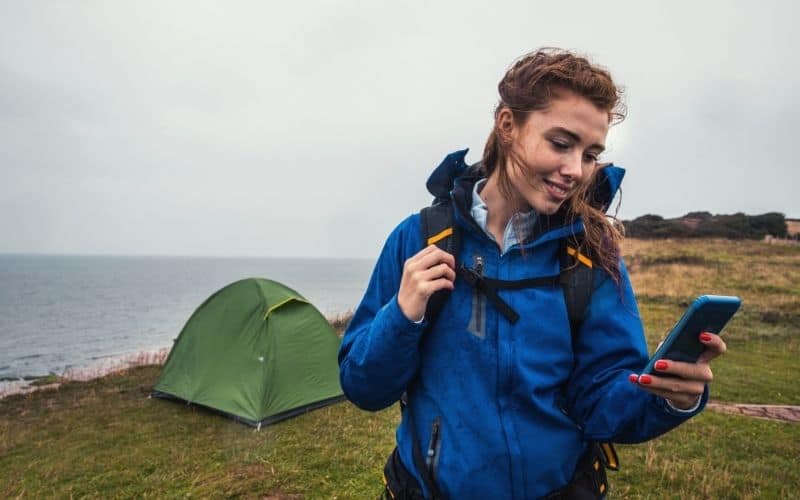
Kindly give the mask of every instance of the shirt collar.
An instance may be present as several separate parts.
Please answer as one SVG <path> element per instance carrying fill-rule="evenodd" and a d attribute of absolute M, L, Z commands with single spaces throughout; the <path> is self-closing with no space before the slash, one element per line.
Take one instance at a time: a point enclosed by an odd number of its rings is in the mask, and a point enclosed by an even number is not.
<path fill-rule="evenodd" d="M 502 245 L 503 253 L 505 253 L 514 245 L 526 241 L 532 232 L 537 219 L 536 211 L 532 209 L 526 212 L 516 212 L 509 220 L 504 231 L 504 240 Z M 491 240 L 495 241 L 494 237 L 487 229 L 488 208 L 482 199 L 479 194 L 485 185 L 487 180 L 485 177 L 475 183 L 472 192 L 472 199 L 471 214 L 476 223 Z"/>

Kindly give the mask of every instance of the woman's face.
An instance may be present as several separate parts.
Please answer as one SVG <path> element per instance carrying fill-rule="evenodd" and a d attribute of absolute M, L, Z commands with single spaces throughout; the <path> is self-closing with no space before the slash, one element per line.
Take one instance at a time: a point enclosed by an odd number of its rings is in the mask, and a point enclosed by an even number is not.
<path fill-rule="evenodd" d="M 609 116 L 607 112 L 598 108 L 587 99 L 564 90 L 559 97 L 554 98 L 546 109 L 531 112 L 521 127 L 512 121 L 511 130 L 511 148 L 506 167 L 515 203 L 528 205 L 539 213 L 554 214 L 566 200 L 576 192 L 582 180 L 588 179 L 596 166 L 598 157 L 605 147 L 605 142 L 609 126 Z"/>

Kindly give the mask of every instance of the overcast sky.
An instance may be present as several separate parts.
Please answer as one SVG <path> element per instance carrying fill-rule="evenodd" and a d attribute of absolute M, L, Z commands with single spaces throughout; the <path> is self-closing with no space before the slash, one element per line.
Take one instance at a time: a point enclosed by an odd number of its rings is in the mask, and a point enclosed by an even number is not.
<path fill-rule="evenodd" d="M 378 2 L 22 1 L 0 0 L 0 252 L 160 255 L 375 257 L 388 233 L 400 220 L 431 201 L 423 185 L 429 173 L 449 151 L 470 147 L 469 161 L 478 161 L 491 124 L 499 80 L 514 58 L 543 45 L 575 49 L 607 67 L 625 88 L 629 119 L 611 130 L 605 159 L 627 168 L 620 215 L 628 219 L 651 212 L 669 217 L 699 209 L 717 213 L 777 211 L 799 217 L 797 140 L 800 88 L 798 10 L 794 2 L 609 1 L 605 2 Z"/>

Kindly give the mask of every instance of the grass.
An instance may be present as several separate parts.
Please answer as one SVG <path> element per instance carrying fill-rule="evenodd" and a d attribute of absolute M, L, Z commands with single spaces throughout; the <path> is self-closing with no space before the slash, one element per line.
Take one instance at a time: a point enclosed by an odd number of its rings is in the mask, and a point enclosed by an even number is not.
<path fill-rule="evenodd" d="M 766 245 L 759 241 L 699 240 L 626 240 L 623 251 L 639 301 L 651 352 L 695 297 L 707 293 L 741 296 L 744 304 L 724 333 L 729 353 L 712 363 L 716 380 L 712 385 L 712 398 L 727 401 L 778 404 L 800 404 L 800 387 L 789 378 L 800 356 L 800 260 L 800 247 Z"/>
<path fill-rule="evenodd" d="M 800 425 L 728 415 L 707 411 L 664 436 L 641 445 L 617 447 L 623 466 L 619 472 L 611 476 L 614 497 L 623 498 L 795 498 L 800 480 L 800 473 L 796 466 L 796 457 L 800 456 Z"/>
<path fill-rule="evenodd" d="M 286 499 L 307 498 L 375 498 L 379 494 L 383 461 L 392 448 L 399 412 L 396 406 L 377 413 L 363 412 L 345 401 L 256 431 L 198 408 L 147 398 L 160 369 L 155 365 L 122 370 L 90 381 L 66 381 L 57 388 L 0 399 L 0 497 L 230 497 Z M 703 293 L 728 293 L 743 296 L 744 306 L 726 331 L 729 353 L 714 362 L 712 398 L 718 401 L 800 405 L 800 388 L 793 382 L 800 353 L 800 247 L 767 246 L 759 242 L 693 241 L 627 241 L 624 250 L 640 302 L 651 350 L 694 297 Z M 800 454 L 800 424 L 760 420 L 707 411 L 666 435 L 645 444 L 618 447 L 623 468 L 610 476 L 614 498 L 793 498 L 800 485 L 800 473 L 795 463 Z"/>
<path fill-rule="evenodd" d="M 0 497 L 11 498 L 18 496 L 101 497 L 247 496 L 297 494 L 310 498 L 360 498 L 358 492 L 375 491 L 380 479 L 376 467 L 392 448 L 391 437 L 399 415 L 396 408 L 373 414 L 364 413 L 347 402 L 331 406 L 257 431 L 196 407 L 147 398 L 160 368 L 148 365 L 87 382 L 66 382 L 58 390 L 42 391 L 26 396 L 13 397 L 0 401 L 0 470 Z"/>

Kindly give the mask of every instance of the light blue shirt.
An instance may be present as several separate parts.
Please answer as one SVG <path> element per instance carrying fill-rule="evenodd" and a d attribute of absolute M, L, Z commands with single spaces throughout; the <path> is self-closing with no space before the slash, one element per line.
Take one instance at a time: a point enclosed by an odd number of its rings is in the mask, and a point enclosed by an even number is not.
<path fill-rule="evenodd" d="M 502 246 L 502 254 L 505 254 L 514 245 L 526 240 L 531 233 L 536 222 L 537 216 L 536 211 L 532 209 L 527 212 L 517 212 L 510 218 L 505 228 Z M 471 215 L 478 225 L 492 241 L 496 241 L 495 237 L 488 231 L 487 226 L 488 208 L 479 195 L 486 183 L 487 179 L 484 178 L 475 183 L 473 189 L 472 198 Z"/>

